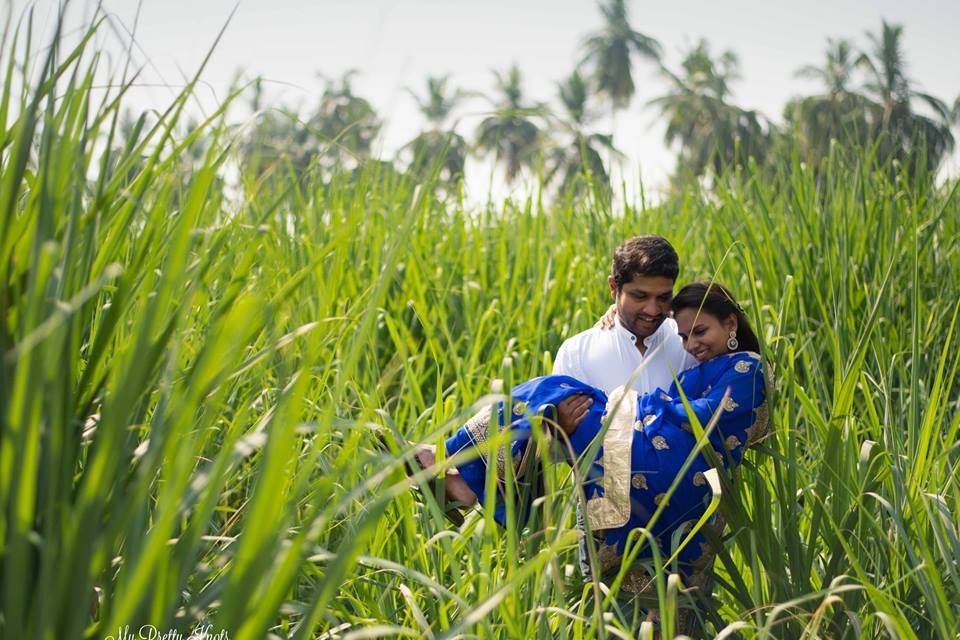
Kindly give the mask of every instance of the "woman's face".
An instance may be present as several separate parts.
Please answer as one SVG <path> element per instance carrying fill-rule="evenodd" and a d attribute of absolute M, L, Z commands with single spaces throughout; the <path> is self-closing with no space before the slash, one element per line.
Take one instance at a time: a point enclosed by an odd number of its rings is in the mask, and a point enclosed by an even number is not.
<path fill-rule="evenodd" d="M 719 355 L 729 353 L 727 342 L 730 338 L 731 331 L 737 331 L 737 317 L 732 314 L 723 320 L 702 309 L 686 308 L 678 311 L 674 316 L 678 326 L 678 333 L 682 339 L 685 350 L 696 358 L 701 363 Z"/>

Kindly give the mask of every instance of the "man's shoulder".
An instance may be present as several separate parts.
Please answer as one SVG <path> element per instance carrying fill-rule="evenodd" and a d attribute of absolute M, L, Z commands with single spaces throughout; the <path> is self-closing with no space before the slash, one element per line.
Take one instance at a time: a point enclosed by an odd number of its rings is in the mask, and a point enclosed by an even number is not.
<path fill-rule="evenodd" d="M 666 318 L 658 332 L 658 338 L 654 343 L 657 349 L 655 359 L 665 364 L 670 371 L 677 372 L 685 370 L 696 365 L 696 360 L 685 350 L 682 339 L 678 333 L 678 328 L 674 319 Z"/>
<path fill-rule="evenodd" d="M 674 319 L 670 318 L 666 318 L 658 332 L 660 337 L 659 341 L 665 344 L 670 350 L 683 349 L 683 342 L 678 333 L 678 328 Z"/>
<path fill-rule="evenodd" d="M 666 336 L 678 336 L 678 326 L 675 320 L 670 317 L 664 319 L 661 325 L 660 331 Z"/>
<path fill-rule="evenodd" d="M 570 350 L 592 349 L 599 346 L 616 345 L 620 337 L 616 329 L 606 329 L 595 325 L 568 338 L 561 344 L 561 349 Z M 658 331 L 660 342 L 664 342 L 668 350 L 674 351 L 678 348 L 682 351 L 682 342 L 677 332 L 677 323 L 671 318 L 666 318 Z"/>
<path fill-rule="evenodd" d="M 613 342 L 616 338 L 616 334 L 614 330 L 610 329 L 603 329 L 597 326 L 594 326 L 587 329 L 567 338 L 561 345 L 561 349 L 573 350 L 588 349 L 598 344 Z"/>

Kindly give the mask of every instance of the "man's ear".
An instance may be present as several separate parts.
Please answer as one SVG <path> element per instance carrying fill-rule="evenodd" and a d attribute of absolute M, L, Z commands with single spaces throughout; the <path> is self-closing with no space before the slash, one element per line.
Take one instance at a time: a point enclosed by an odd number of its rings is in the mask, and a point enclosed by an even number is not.
<path fill-rule="evenodd" d="M 617 297 L 617 289 L 616 282 L 613 276 L 609 275 L 607 279 L 608 284 L 610 289 L 611 295 L 615 301 Z"/>

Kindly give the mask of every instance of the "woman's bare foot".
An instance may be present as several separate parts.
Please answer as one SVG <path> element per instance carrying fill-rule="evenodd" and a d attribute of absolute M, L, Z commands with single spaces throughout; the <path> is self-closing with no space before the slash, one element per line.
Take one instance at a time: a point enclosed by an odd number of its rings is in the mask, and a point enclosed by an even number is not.
<path fill-rule="evenodd" d="M 448 468 L 444 477 L 444 487 L 447 500 L 460 503 L 464 506 L 472 506 L 476 504 L 477 497 L 460 475 L 457 468 Z M 425 470 L 429 471 L 433 469 L 436 463 L 435 446 L 425 444 L 417 447 L 413 455 L 420 466 Z"/>

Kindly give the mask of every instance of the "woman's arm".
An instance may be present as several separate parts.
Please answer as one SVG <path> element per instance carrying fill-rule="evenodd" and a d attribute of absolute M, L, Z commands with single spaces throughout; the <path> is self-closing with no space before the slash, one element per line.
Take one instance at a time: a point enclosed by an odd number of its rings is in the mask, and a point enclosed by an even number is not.
<path fill-rule="evenodd" d="M 745 417 L 763 402 L 765 389 L 763 370 L 759 359 L 747 354 L 738 354 L 731 356 L 721 356 L 729 359 L 723 372 L 713 385 L 702 389 L 696 383 L 681 383 L 681 388 L 686 396 L 690 409 L 704 427 L 718 410 L 729 388 L 730 393 L 720 417 L 724 420 Z M 658 391 L 652 394 L 648 402 L 642 403 L 650 409 L 661 409 L 665 421 L 688 429 L 691 418 L 679 394 L 674 397 Z M 709 362 L 699 366 L 704 368 Z"/>

